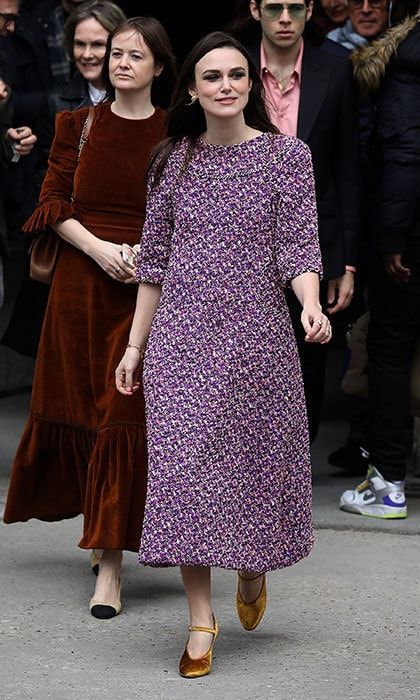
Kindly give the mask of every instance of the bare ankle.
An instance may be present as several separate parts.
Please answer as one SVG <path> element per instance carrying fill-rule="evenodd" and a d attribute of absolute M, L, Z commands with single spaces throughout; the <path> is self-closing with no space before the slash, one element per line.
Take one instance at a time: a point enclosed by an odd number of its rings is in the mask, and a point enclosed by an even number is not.
<path fill-rule="evenodd" d="M 264 575 L 263 573 L 259 573 L 254 571 L 242 570 L 238 570 L 238 574 L 241 579 L 246 581 L 248 580 L 249 581 L 256 580 Z"/>
<path fill-rule="evenodd" d="M 200 608 L 190 612 L 190 622 L 191 626 L 213 626 L 213 614 L 212 610 L 210 606 L 204 606 Z"/>

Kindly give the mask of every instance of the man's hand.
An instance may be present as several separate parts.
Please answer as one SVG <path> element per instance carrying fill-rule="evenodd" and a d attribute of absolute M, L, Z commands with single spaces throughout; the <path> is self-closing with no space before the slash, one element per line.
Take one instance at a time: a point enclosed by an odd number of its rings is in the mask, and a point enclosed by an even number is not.
<path fill-rule="evenodd" d="M 0 79 L 0 105 L 5 102 L 6 102 L 10 95 L 9 89 L 7 85 L 4 81 Z"/>
<path fill-rule="evenodd" d="M 343 310 L 347 308 L 352 300 L 354 292 L 354 273 L 348 270 L 347 270 L 343 276 L 329 281 L 328 284 L 327 304 L 328 303 L 327 313 L 331 315 Z"/>
<path fill-rule="evenodd" d="M 17 128 L 9 128 L 7 131 L 7 136 L 14 146 L 15 153 L 20 156 L 24 156 L 29 154 L 37 140 L 37 138 L 29 127 L 24 126 Z"/>
<path fill-rule="evenodd" d="M 401 253 L 393 253 L 391 254 L 384 254 L 384 258 L 385 268 L 387 274 L 395 283 L 400 284 L 406 283 L 409 281 L 411 274 L 411 270 L 407 267 L 403 267 L 401 260 Z"/>

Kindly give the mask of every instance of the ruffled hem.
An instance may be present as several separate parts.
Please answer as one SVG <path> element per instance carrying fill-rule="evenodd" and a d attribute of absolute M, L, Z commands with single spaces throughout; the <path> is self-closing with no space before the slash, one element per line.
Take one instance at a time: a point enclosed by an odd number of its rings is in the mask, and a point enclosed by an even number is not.
<path fill-rule="evenodd" d="M 84 514 L 84 530 L 80 548 L 121 549 L 138 552 L 139 548 L 146 492 L 147 470 L 146 436 L 144 427 L 136 423 L 119 423 L 98 431 L 91 431 L 30 416 L 15 458 L 4 515 L 4 523 L 27 521 L 32 518 L 50 522 L 62 520 Z"/>
<path fill-rule="evenodd" d="M 147 466 L 146 433 L 145 427 L 135 423 L 119 423 L 98 431 L 93 451 L 90 460 L 86 488 L 86 495 L 84 507 L 84 524 L 83 537 L 78 546 L 88 549 L 121 549 L 139 552 L 147 485 Z"/>
<path fill-rule="evenodd" d="M 60 220 L 65 220 L 74 217 L 75 213 L 74 206 L 70 203 L 60 199 L 51 200 L 37 206 L 33 213 L 25 223 L 21 229 L 26 233 L 32 233 L 38 231 L 44 231 L 46 227 L 55 223 Z"/>
<path fill-rule="evenodd" d="M 34 518 L 45 521 L 56 521 L 77 516 L 82 513 L 88 465 L 95 441 L 95 433 L 72 426 L 50 422 L 30 416 L 20 442 L 13 467 L 4 515 L 4 522 L 9 523 L 25 521 Z"/>

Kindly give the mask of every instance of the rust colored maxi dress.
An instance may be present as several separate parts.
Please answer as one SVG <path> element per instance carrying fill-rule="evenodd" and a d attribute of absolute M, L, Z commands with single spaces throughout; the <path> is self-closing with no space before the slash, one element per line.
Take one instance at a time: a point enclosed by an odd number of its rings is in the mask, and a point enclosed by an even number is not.
<path fill-rule="evenodd" d="M 115 282 L 92 259 L 70 244 L 64 243 L 52 283 L 37 359 L 29 418 L 15 457 L 4 517 L 6 524 L 35 518 L 52 522 L 84 513 L 84 532 L 79 546 L 87 548 L 122 549 L 138 551 L 146 490 L 147 462 L 143 392 L 125 398 L 115 390 L 114 371 L 124 352 L 134 311 L 137 285 Z M 113 114 L 108 104 L 96 107 L 90 134 L 78 161 L 78 146 L 87 110 L 61 112 L 57 117 L 56 134 L 38 207 L 25 225 L 25 231 L 34 232 L 63 219 L 74 217 L 99 238 L 115 243 L 137 244 L 145 217 L 146 190 L 144 173 L 151 150 L 164 136 L 165 113 L 159 109 L 147 120 L 128 120 Z"/>

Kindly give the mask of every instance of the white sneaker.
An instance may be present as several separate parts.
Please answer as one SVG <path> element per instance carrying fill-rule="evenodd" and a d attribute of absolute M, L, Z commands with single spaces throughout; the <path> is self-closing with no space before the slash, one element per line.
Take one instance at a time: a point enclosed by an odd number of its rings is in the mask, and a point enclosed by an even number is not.
<path fill-rule="evenodd" d="M 342 495 L 340 501 L 340 506 L 341 510 L 367 516 L 388 519 L 407 518 L 407 509 L 404 488 L 404 482 L 396 484 L 385 480 L 380 473 L 373 465 L 369 465 L 366 480 L 353 490 L 346 490 Z"/>

